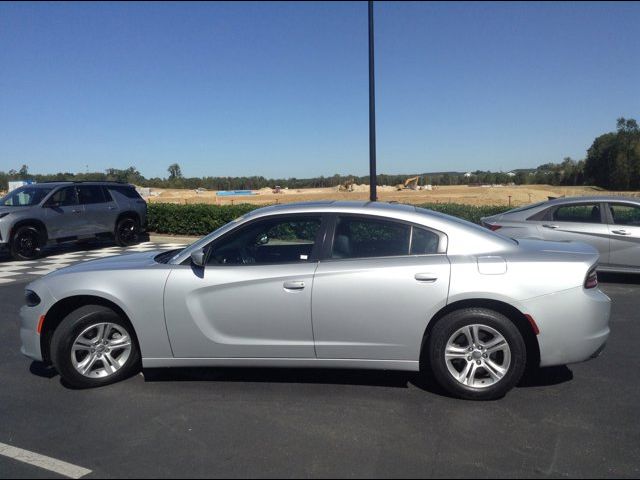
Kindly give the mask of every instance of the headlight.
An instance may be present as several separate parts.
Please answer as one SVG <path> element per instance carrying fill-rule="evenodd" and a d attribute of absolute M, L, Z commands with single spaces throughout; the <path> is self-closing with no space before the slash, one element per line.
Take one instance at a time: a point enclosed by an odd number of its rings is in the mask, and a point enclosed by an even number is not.
<path fill-rule="evenodd" d="M 27 306 L 32 307 L 37 306 L 41 301 L 40 297 L 34 292 L 30 290 L 25 290 L 25 301 Z"/>

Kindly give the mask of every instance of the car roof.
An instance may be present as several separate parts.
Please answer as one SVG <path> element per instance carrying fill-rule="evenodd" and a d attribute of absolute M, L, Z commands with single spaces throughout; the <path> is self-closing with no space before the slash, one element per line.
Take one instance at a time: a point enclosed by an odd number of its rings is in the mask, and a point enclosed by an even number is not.
<path fill-rule="evenodd" d="M 23 185 L 29 187 L 52 187 L 74 185 L 88 185 L 113 186 L 130 187 L 135 188 L 133 185 L 126 183 L 110 181 L 44 181 L 46 182 L 41 182 Z"/>
<path fill-rule="evenodd" d="M 610 202 L 623 201 L 640 202 L 640 198 L 627 196 L 607 195 L 594 195 L 590 196 L 583 196 L 563 197 L 554 199 L 547 202 L 546 203 L 550 205 L 553 204 L 571 203 L 578 202 Z"/>
<path fill-rule="evenodd" d="M 355 201 L 334 201 L 329 200 L 325 201 L 303 202 L 285 204 L 281 204 L 264 207 L 250 212 L 250 215 L 263 216 L 273 214 L 299 213 L 310 212 L 320 212 L 329 213 L 333 212 L 352 213 L 359 213 L 373 215 L 377 213 L 387 216 L 391 216 L 395 213 L 413 214 L 417 214 L 416 207 L 411 205 L 381 202 Z"/>

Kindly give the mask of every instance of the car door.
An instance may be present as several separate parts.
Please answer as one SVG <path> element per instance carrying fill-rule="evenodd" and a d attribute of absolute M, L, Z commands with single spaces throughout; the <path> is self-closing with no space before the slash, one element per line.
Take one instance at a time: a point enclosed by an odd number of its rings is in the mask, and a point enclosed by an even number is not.
<path fill-rule="evenodd" d="M 343 215 L 336 217 L 325 256 L 316 270 L 313 289 L 312 312 L 317 357 L 325 359 L 353 359 L 418 360 L 422 339 L 429 319 L 447 303 L 450 274 L 450 264 L 446 254 L 446 235 L 418 226 L 377 217 L 361 215 Z"/>
<path fill-rule="evenodd" d="M 115 227 L 115 223 L 118 213 L 116 204 L 107 189 L 99 185 L 79 185 L 78 190 L 79 201 L 85 210 L 85 234 L 94 235 L 100 233 L 113 232 Z"/>
<path fill-rule="evenodd" d="M 277 215 L 248 222 L 224 235 L 207 247 L 207 263 L 203 269 L 190 265 L 176 266 L 169 275 L 165 291 L 165 313 L 168 331 L 174 356 L 184 358 L 315 358 L 311 314 L 311 298 L 314 274 L 317 267 L 317 256 L 323 227 L 321 215 Z"/>
<path fill-rule="evenodd" d="M 50 239 L 57 239 L 74 238 L 80 235 L 85 227 L 84 211 L 84 207 L 78 204 L 78 200 L 77 191 L 75 186 L 63 187 L 53 192 L 49 198 L 44 202 L 46 224 L 48 235 Z"/>
<path fill-rule="evenodd" d="M 625 203 L 608 203 L 608 227 L 610 235 L 610 258 L 608 263 L 613 266 L 620 267 L 625 267 L 640 268 L 640 206 L 635 204 Z"/>
<path fill-rule="evenodd" d="M 610 248 L 609 231 L 604 214 L 605 204 L 597 201 L 578 202 L 563 204 L 550 209 L 542 222 L 542 229 L 543 239 L 551 241 L 575 241 L 589 244 L 599 251 L 601 263 L 605 264 L 609 262 L 609 252 Z"/>

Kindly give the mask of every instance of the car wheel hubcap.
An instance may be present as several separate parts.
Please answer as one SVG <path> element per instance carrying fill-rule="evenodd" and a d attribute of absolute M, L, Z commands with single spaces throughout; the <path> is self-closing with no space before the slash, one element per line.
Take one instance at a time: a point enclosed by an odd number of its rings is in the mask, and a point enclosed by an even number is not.
<path fill-rule="evenodd" d="M 135 222 L 131 220 L 127 220 L 121 224 L 119 234 L 120 232 L 120 237 L 123 241 L 128 242 L 135 240 L 136 236 L 136 227 Z"/>
<path fill-rule="evenodd" d="M 507 340 L 496 330 L 488 326 L 479 324 L 473 324 L 457 330 L 448 340 L 444 356 L 448 371 L 456 381 L 465 386 L 480 389 L 489 387 L 501 381 L 509 370 L 511 363 L 511 351 Z"/>
<path fill-rule="evenodd" d="M 33 232 L 25 232 L 18 237 L 17 242 L 18 246 L 17 250 L 20 255 L 26 257 L 31 257 L 37 252 L 38 248 L 38 240 L 37 235 Z"/>
<path fill-rule="evenodd" d="M 111 323 L 99 323 L 86 328 L 74 341 L 71 352 L 71 360 L 74 368 L 82 375 L 89 378 L 105 378 L 115 374 L 123 367 L 131 355 L 132 347 L 131 335 L 121 326 Z"/>

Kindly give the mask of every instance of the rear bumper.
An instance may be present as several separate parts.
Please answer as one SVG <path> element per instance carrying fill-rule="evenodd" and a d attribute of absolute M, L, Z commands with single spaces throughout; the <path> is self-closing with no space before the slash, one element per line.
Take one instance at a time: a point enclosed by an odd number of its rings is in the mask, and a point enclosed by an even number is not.
<path fill-rule="evenodd" d="M 610 333 L 609 324 L 611 301 L 600 289 L 586 289 L 579 287 L 561 292 L 532 299 L 524 303 L 527 311 L 535 320 L 540 330 L 538 340 L 540 351 L 540 367 L 562 365 L 582 362 L 599 355 L 603 351 Z"/>

